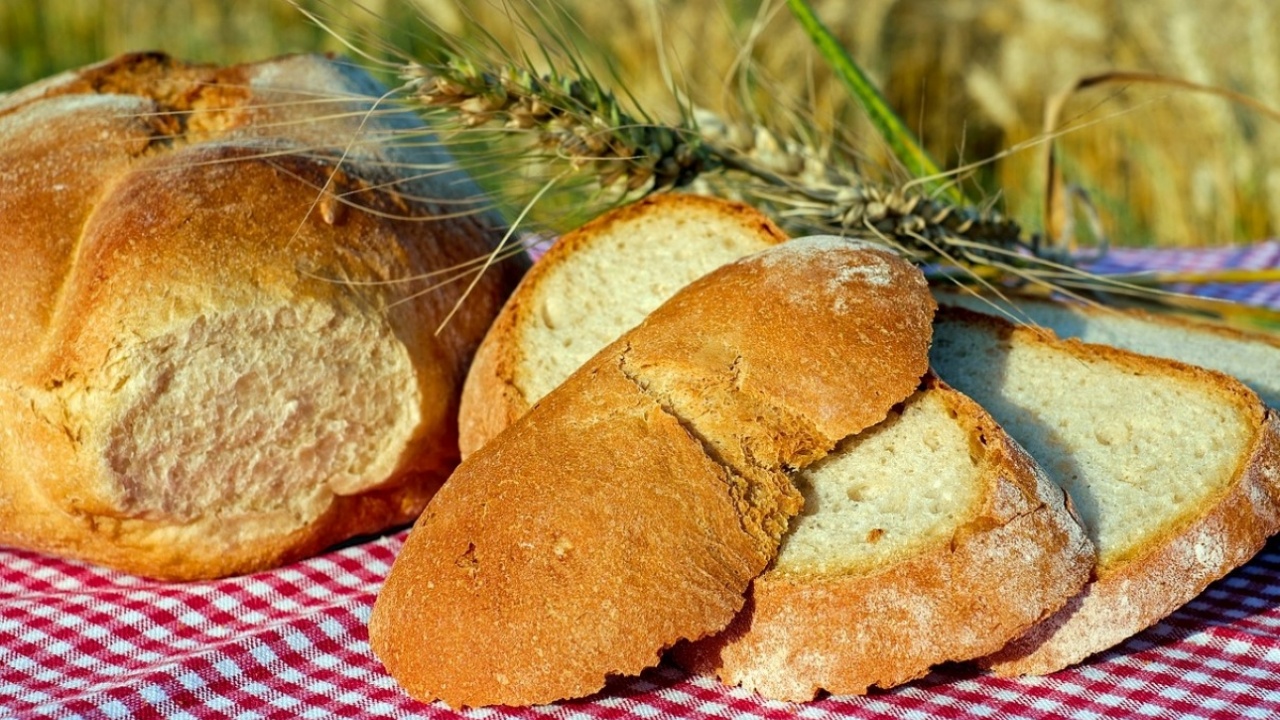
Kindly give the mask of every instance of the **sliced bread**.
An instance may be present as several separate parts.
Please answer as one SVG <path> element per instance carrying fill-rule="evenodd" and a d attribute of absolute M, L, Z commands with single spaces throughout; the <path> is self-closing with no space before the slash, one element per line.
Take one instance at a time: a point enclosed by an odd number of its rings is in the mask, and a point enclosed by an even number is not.
<path fill-rule="evenodd" d="M 921 273 L 897 255 L 835 238 L 813 238 L 787 243 L 724 266 L 687 286 L 579 369 L 514 424 L 464 460 L 416 524 L 379 594 L 369 624 L 371 647 L 396 679 L 419 700 L 441 699 L 452 705 L 531 704 L 594 693 L 610 674 L 636 674 L 677 641 L 702 637 L 726 627 L 743 604 L 749 582 L 765 569 L 801 499 L 785 471 L 817 461 L 845 437 L 881 422 L 894 405 L 911 396 L 925 372 L 934 303 Z"/>
<path fill-rule="evenodd" d="M 888 688 L 922 676 L 939 662 L 969 659 L 992 653 L 1073 598 L 1089 579 L 1094 562 L 1093 548 L 1064 505 L 1064 496 L 978 404 L 933 378 L 883 423 L 845 441 L 837 451 L 794 476 L 806 503 L 784 539 L 773 567 L 754 581 L 748 603 L 724 633 L 676 647 L 673 657 L 684 666 L 775 699 L 807 702 L 822 689 L 837 694 L 864 693 L 871 685 Z"/>
<path fill-rule="evenodd" d="M 1061 490 L 1047 488 L 1034 465 L 977 406 L 952 389 L 932 383 L 866 438 L 850 439 L 813 470 L 796 476 L 807 508 L 784 541 L 778 568 L 757 579 L 746 609 L 728 634 L 681 647 L 675 655 L 689 666 L 780 699 L 811 699 L 819 688 L 842 693 L 861 692 L 871 685 L 886 687 L 923 675 L 933 664 L 990 653 L 1076 595 L 1094 564 L 1091 546 L 1063 504 Z M 658 197 L 610 215 L 562 239 L 526 277 L 486 339 L 464 392 L 462 432 L 475 446 L 520 415 L 582 362 L 583 354 L 621 334 L 669 291 L 729 256 L 784 239 L 761 215 L 745 207 L 699 197 Z M 628 281 L 627 269 L 634 266 L 663 283 Z"/>
<path fill-rule="evenodd" d="M 721 265 L 785 241 L 787 237 L 767 217 L 747 205 L 698 195 L 661 193 L 606 214 L 559 239 L 524 278 L 517 293 L 506 303 L 478 351 L 463 390 L 459 418 L 461 451 L 465 457 L 500 432 L 601 349 L 640 321 L 679 289 Z"/>
<path fill-rule="evenodd" d="M 1280 423 L 1253 392 L 1230 376 L 1173 361 L 1149 357 L 1110 347 L 1059 339 L 1048 331 L 957 308 L 945 308 L 936 324 L 931 363 L 941 377 L 982 404 L 1070 495 L 1099 554 L 1095 578 L 1069 606 L 983 662 L 1001 674 L 1043 674 L 1061 669 L 1118 643 L 1163 618 L 1202 591 L 1210 583 L 1251 558 L 1280 527 Z"/>
<path fill-rule="evenodd" d="M 1147 355 L 1172 359 L 1226 373 L 1245 383 L 1270 407 L 1280 407 L 1280 336 L 1246 332 L 1209 322 L 1159 315 L 1139 310 L 1124 310 L 1017 295 L 1001 298 L 950 291 L 934 293 L 940 304 L 961 306 L 974 311 L 1000 316 L 1050 329 L 1059 337 L 1080 339 L 1084 342 L 1112 346 Z"/>

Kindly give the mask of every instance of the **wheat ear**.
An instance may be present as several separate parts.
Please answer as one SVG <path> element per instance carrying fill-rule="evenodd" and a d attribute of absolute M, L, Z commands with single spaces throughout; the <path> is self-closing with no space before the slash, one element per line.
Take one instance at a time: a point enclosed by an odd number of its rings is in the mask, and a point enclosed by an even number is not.
<path fill-rule="evenodd" d="M 590 77 L 551 72 L 539 75 L 511 64 L 484 67 L 471 60 L 455 57 L 436 65 L 407 64 L 402 72 L 413 89 L 411 96 L 430 112 L 442 114 L 457 128 L 491 128 L 531 140 L 528 149 L 591 174 L 600 186 L 633 196 L 701 183 L 713 192 L 745 199 L 769 212 L 791 231 L 859 236 L 889 243 L 921 263 L 976 265 L 1037 265 L 1041 258 L 1061 262 L 1034 238 L 1024 238 L 1020 226 L 989 209 L 959 206 L 910 185 L 891 188 L 868 182 L 852 166 L 793 143 L 784 143 L 765 128 L 732 131 L 721 119 L 702 112 L 678 124 L 663 124 L 631 117 L 615 96 Z"/>

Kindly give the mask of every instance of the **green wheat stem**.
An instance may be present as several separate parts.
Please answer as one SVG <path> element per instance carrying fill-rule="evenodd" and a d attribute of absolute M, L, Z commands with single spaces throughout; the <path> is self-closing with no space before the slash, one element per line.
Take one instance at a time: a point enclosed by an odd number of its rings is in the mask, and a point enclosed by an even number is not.
<path fill-rule="evenodd" d="M 943 173 L 909 129 L 889 106 L 883 96 L 850 55 L 818 17 L 808 0 L 787 0 L 788 6 L 822 56 L 844 83 L 896 157 L 915 178 L 943 177 Z M 932 181 L 925 184 L 934 192 L 940 192 L 954 205 L 972 205 L 955 184 Z"/>

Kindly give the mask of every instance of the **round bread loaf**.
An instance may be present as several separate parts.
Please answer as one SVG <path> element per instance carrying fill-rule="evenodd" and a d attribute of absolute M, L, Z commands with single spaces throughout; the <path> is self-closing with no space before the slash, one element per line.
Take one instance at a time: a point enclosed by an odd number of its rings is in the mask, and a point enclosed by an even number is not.
<path fill-rule="evenodd" d="M 460 384 L 475 348 L 524 266 L 515 262 L 489 269 L 462 302 L 470 278 L 438 287 L 405 281 L 486 255 L 500 236 L 500 222 L 482 213 L 453 218 L 460 203 L 475 202 L 480 192 L 456 172 L 414 180 L 414 168 L 448 161 L 439 151 L 397 148 L 391 136 L 424 131 L 410 114 L 362 113 L 383 90 L 364 73 L 319 56 L 298 56 L 227 68 L 185 65 L 160 55 L 132 55 L 40 82 L 0 100 L 0 337 L 0 544 L 86 560 L 162 579 L 195 579 L 249 572 L 288 562 L 340 541 L 412 521 L 458 460 L 456 414 Z M 458 302 L 462 310 L 440 327 Z"/>

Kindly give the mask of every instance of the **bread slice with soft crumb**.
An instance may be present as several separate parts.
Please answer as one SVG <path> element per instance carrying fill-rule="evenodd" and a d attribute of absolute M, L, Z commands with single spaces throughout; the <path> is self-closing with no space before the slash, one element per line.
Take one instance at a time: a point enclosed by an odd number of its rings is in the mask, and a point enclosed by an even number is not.
<path fill-rule="evenodd" d="M 983 662 L 1000 674 L 1045 674 L 1061 669 L 1118 643 L 1165 617 L 1232 569 L 1249 560 L 1280 527 L 1280 423 L 1251 390 L 1229 376 L 1182 363 L 1057 337 L 1043 328 L 1015 325 L 995 317 L 947 307 L 937 318 L 931 361 L 938 375 L 982 404 L 1070 495 L 1099 553 L 1094 579 L 1069 606 Z"/>
<path fill-rule="evenodd" d="M 610 212 L 561 237 L 525 276 L 517 292 L 503 308 L 476 354 L 464 387 L 459 420 L 461 454 L 469 455 L 523 414 L 602 348 L 638 323 L 680 288 L 726 263 L 785 241 L 787 236 L 765 216 L 747 205 L 698 195 L 658 194 Z"/>
<path fill-rule="evenodd" d="M 806 702 L 823 690 L 837 694 L 861 694 L 873 686 L 889 688 L 922 676 L 940 662 L 966 660 L 992 653 L 1067 603 L 1088 581 L 1094 561 L 1093 547 L 1064 505 L 1064 495 L 975 402 L 933 378 L 879 426 L 846 440 L 833 454 L 794 476 L 805 500 L 803 513 L 793 522 L 772 568 L 754 581 L 747 606 L 723 633 L 675 648 L 673 655 L 680 664 L 775 699 Z"/>
<path fill-rule="evenodd" d="M 1209 322 L 1156 314 L 1134 309 L 1119 309 L 1019 295 L 1007 295 L 1002 298 L 951 291 L 934 292 L 940 304 L 960 306 L 981 313 L 1000 316 L 1050 329 L 1060 337 L 1077 338 L 1085 342 L 1112 346 L 1147 355 L 1171 359 L 1226 373 L 1245 383 L 1270 407 L 1280 407 L 1280 338 L 1274 335 L 1248 332 Z"/>

